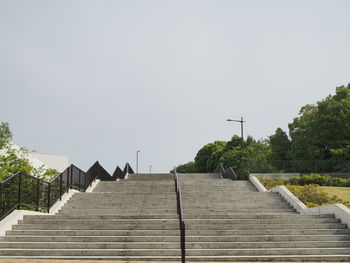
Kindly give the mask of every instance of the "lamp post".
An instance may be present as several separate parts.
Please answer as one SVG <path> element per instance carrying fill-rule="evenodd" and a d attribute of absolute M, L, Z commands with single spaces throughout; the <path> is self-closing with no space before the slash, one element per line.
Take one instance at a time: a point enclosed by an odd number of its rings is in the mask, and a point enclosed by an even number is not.
<path fill-rule="evenodd" d="M 136 173 L 138 173 L 138 155 L 141 150 L 137 150 L 136 153 Z"/>
<path fill-rule="evenodd" d="M 243 156 L 244 142 L 243 127 L 243 123 L 245 122 L 243 119 L 243 118 L 242 116 L 240 120 L 227 119 L 226 121 L 235 122 L 239 122 L 241 125 L 241 157 L 243 160 Z"/>
<path fill-rule="evenodd" d="M 152 166 L 151 164 L 149 168 L 150 174 L 152 173 Z"/>

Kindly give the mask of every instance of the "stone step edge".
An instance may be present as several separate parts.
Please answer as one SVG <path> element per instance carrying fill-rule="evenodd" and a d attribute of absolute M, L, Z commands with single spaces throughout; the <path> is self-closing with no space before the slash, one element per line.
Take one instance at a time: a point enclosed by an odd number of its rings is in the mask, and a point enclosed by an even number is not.
<path fill-rule="evenodd" d="M 336 260 L 336 262 L 343 261 L 350 261 L 350 255 L 345 254 L 343 255 L 289 255 L 255 256 L 211 256 L 186 256 L 186 261 L 189 262 L 214 262 L 218 263 L 222 262 L 247 261 L 280 261 L 285 260 L 297 262 L 304 261 L 332 261 Z M 169 263 L 172 263 L 168 260 L 176 260 L 176 262 L 179 262 L 180 258 L 179 256 L 84 256 L 20 256 L 0 256 L 0 259 L 66 259 L 75 259 L 98 260 L 117 260 L 130 261 L 141 260 L 133 263 L 144 262 L 145 260 L 149 261 L 151 260 L 158 261 L 165 260 Z"/>
<path fill-rule="evenodd" d="M 99 237 L 103 238 L 107 237 L 125 238 L 129 237 L 133 238 L 137 238 L 142 237 L 140 238 L 149 237 L 180 237 L 177 235 L 157 236 L 105 236 L 88 236 L 84 235 L 74 236 L 69 236 L 65 235 L 61 236 L 54 235 L 56 236 L 48 236 L 28 235 L 13 235 L 9 236 L 2 237 L 0 238 L 13 237 L 42 237 L 65 237 L 69 238 L 74 237 L 81 238 L 85 238 L 90 237 L 88 238 L 94 237 L 99 238 Z M 286 235 L 224 235 L 226 236 L 220 236 L 223 237 L 286 237 Z M 349 235 L 338 234 L 326 235 L 303 235 L 299 234 L 301 235 L 287 235 L 289 237 L 298 237 L 296 236 L 303 237 L 327 237 L 331 236 L 344 237 L 350 237 Z M 186 237 L 198 238 L 202 238 L 213 237 L 213 236 L 204 235 L 198 236 L 200 235 L 186 235 Z"/>
<path fill-rule="evenodd" d="M 38 251 L 44 252 L 57 251 L 55 252 L 62 251 L 78 251 L 82 252 L 87 251 L 91 252 L 96 251 L 114 251 L 118 252 L 127 251 L 139 251 L 137 252 L 146 251 L 151 251 L 158 252 L 166 250 L 167 251 L 179 251 L 181 248 L 159 249 L 134 249 L 130 248 L 124 249 L 81 249 L 83 248 L 69 249 L 65 248 L 61 249 L 46 249 L 24 248 L 4 248 L 0 249 L 5 252 L 6 251 L 33 251 L 31 252 Z M 243 249 L 239 248 L 233 249 L 186 249 L 186 251 L 202 251 L 204 250 L 208 252 L 213 251 L 262 251 L 266 252 L 271 251 L 293 251 L 293 250 L 297 251 L 314 250 L 321 250 L 325 251 L 330 250 L 336 251 L 337 250 L 349 250 L 349 257 L 350 255 L 350 247 L 340 247 L 338 248 L 253 248 Z M 301 255 L 295 254 L 297 255 L 289 255 L 292 256 L 297 256 L 302 257 L 305 255 Z M 318 255 L 319 257 L 326 256 L 326 254 L 322 255 Z M 221 257 L 221 256 L 212 256 L 212 258 Z M 341 254 L 341 256 L 348 255 L 346 254 Z M 286 256 L 284 255 L 274 255 L 277 256 Z M 267 256 L 274 256 L 272 255 L 264 255 Z M 235 255 L 230 257 L 236 257 Z M 52 256 L 55 257 L 57 256 Z"/>
<path fill-rule="evenodd" d="M 83 241 L 60 241 L 62 242 L 54 241 L 0 241 L 0 244 L 23 244 L 21 243 L 28 244 L 32 243 L 39 244 L 37 243 L 54 244 L 58 243 L 61 244 L 65 243 L 72 244 L 137 244 L 135 245 L 144 244 L 159 244 L 174 243 L 178 244 L 178 241 L 151 241 L 139 242 L 141 241 L 132 242 L 118 241 L 120 242 L 102 241 L 98 242 L 98 241 L 87 242 Z M 318 241 L 314 241 L 309 241 L 186 241 L 186 244 L 216 244 L 221 243 L 228 244 L 259 244 L 263 243 L 270 244 L 276 243 L 280 244 L 309 243 L 350 243 L 350 240 L 336 240 L 324 241 L 326 240 Z M 332 249 L 334 248 L 317 247 L 312 248 L 315 249 Z M 292 247 L 290 248 L 278 248 L 281 249 L 300 249 L 296 247 Z M 238 249 L 247 250 L 252 248 L 236 248 Z M 343 249 L 348 248 L 350 249 L 350 247 L 339 247 Z M 271 249 L 279 249 L 277 248 L 268 248 Z M 307 248 L 299 248 L 302 249 L 309 249 Z M 229 248 L 223 249 L 225 250 Z M 258 249 L 260 248 L 255 248 Z"/>

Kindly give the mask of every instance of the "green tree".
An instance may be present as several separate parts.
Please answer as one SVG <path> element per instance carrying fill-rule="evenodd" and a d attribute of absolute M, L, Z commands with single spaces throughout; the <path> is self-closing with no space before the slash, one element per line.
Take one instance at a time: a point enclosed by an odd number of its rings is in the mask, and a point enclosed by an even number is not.
<path fill-rule="evenodd" d="M 0 181 L 2 181 L 13 175 L 18 172 L 22 172 L 27 174 L 31 174 L 34 169 L 30 164 L 28 160 L 24 158 L 19 158 L 18 155 L 15 150 L 8 149 L 10 150 L 7 150 L 6 154 L 0 155 Z"/>
<path fill-rule="evenodd" d="M 243 163 L 240 168 L 240 173 L 245 176 L 249 176 L 249 173 L 258 172 L 271 172 L 275 170 L 271 165 L 271 158 L 272 150 L 269 144 L 268 140 L 262 141 L 256 141 L 251 136 L 247 138 L 246 146 L 244 150 L 244 158 Z"/>
<path fill-rule="evenodd" d="M 329 96 L 324 100 L 318 103 L 318 113 L 315 121 L 316 127 L 314 128 L 316 144 L 322 151 L 324 158 L 337 158 L 340 152 L 345 153 L 350 143 L 350 84 L 346 87 L 342 86 L 337 88 L 335 96 Z M 341 154 L 341 158 L 347 158 Z"/>
<path fill-rule="evenodd" d="M 240 136 L 234 135 L 231 139 L 231 140 L 226 143 L 225 147 L 221 150 L 220 155 L 216 156 L 220 158 L 215 158 L 212 162 L 212 166 L 215 170 L 215 168 L 219 163 L 222 163 L 225 168 L 231 167 L 235 170 L 239 169 L 241 162 L 241 156 L 242 150 L 241 152 L 241 147 L 242 141 Z"/>
<path fill-rule="evenodd" d="M 314 133 L 313 134 L 317 112 L 317 107 L 314 105 L 307 105 L 302 107 L 299 113 L 299 117 L 294 118 L 293 122 L 289 124 L 289 131 L 291 139 L 291 149 L 290 153 L 293 160 L 314 160 L 315 158 L 319 158 L 319 154 L 315 146 L 315 141 L 313 137 Z"/>
<path fill-rule="evenodd" d="M 9 127 L 9 123 L 7 122 L 1 122 L 0 127 L 0 149 L 2 149 L 8 145 L 12 138 L 12 134 Z"/>
<path fill-rule="evenodd" d="M 41 178 L 45 180 L 51 181 L 51 179 L 52 179 L 58 175 L 61 174 L 55 169 L 53 169 L 49 168 L 45 170 L 44 173 L 41 174 Z"/>
<path fill-rule="evenodd" d="M 195 173 L 196 171 L 195 162 L 192 161 L 185 164 L 181 165 L 180 165 L 176 167 L 176 171 L 179 173 Z M 173 170 L 169 171 L 172 172 L 173 172 Z"/>
<path fill-rule="evenodd" d="M 270 136 L 268 141 L 271 148 L 271 159 L 274 160 L 287 160 L 289 159 L 289 155 L 291 144 L 287 134 L 281 128 L 277 128 L 274 134 Z"/>
<path fill-rule="evenodd" d="M 249 135 L 244 143 L 244 149 L 243 154 L 244 158 L 242 160 L 242 155 L 241 144 L 242 140 L 240 136 L 234 135 L 230 141 L 226 143 L 225 147 L 213 153 L 211 158 L 207 161 L 211 172 L 221 162 L 225 168 L 232 167 L 236 172 L 239 176 L 244 177 L 253 171 L 257 172 L 270 171 L 272 168 L 269 163 L 271 153 L 271 149 L 268 143 L 264 141 L 257 141 Z"/>
<path fill-rule="evenodd" d="M 219 160 L 221 151 L 225 148 L 226 144 L 226 142 L 222 141 L 215 141 L 214 143 L 210 143 L 202 147 L 198 152 L 195 158 L 195 164 L 196 172 L 203 172 L 203 173 L 211 171 L 214 169 L 217 162 L 212 160 Z"/>
<path fill-rule="evenodd" d="M 238 135 L 234 135 L 229 142 L 219 141 L 207 144 L 200 149 L 196 155 L 194 164 L 191 162 L 183 166 L 187 169 L 193 169 L 197 172 L 212 172 L 220 162 L 226 168 L 231 167 L 239 174 L 246 175 L 252 172 L 298 171 L 309 172 L 314 171 L 315 167 L 327 172 L 346 168 L 350 168 L 350 83 L 346 86 L 337 87 L 335 95 L 331 95 L 313 105 L 307 105 L 302 107 L 297 117 L 288 125 L 289 129 L 289 138 L 286 132 L 279 128 L 271 135 L 267 141 L 256 141 L 250 135 L 244 143 L 243 159 L 242 160 L 241 146 L 242 140 Z M 288 160 L 289 162 L 277 164 L 271 160 Z M 340 160 L 348 160 L 348 163 L 336 163 Z"/>
<path fill-rule="evenodd" d="M 336 87 L 336 95 L 331 95 L 314 105 L 308 105 L 303 107 L 298 115 L 289 126 L 291 141 L 291 149 L 290 154 L 293 160 L 338 160 L 342 159 L 349 160 L 350 154 L 349 150 L 350 140 L 350 84 L 347 86 Z M 333 170 L 331 163 L 323 168 L 325 170 Z M 312 167 L 305 167 L 305 169 L 312 169 Z M 314 166 L 310 162 L 308 166 Z"/>
<path fill-rule="evenodd" d="M 350 145 L 346 145 L 345 147 L 336 149 L 330 149 L 330 152 L 333 160 L 350 160 Z"/>
<path fill-rule="evenodd" d="M 44 167 L 34 168 L 26 157 L 28 153 L 26 149 L 22 148 L 18 150 L 12 149 L 8 147 L 10 142 L 12 138 L 12 134 L 10 130 L 8 122 L 2 122 L 0 126 L 0 149 L 2 150 L 2 154 L 0 154 L 0 181 L 4 180 L 18 172 L 22 172 L 26 174 L 34 176 L 46 180 L 50 180 L 54 177 L 60 173 L 54 169 L 45 169 Z"/>

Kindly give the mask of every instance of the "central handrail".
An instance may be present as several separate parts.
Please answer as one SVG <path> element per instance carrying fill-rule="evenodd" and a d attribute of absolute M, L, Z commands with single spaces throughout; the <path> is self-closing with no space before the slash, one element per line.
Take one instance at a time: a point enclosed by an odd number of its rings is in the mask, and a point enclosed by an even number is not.
<path fill-rule="evenodd" d="M 175 188 L 176 192 L 177 202 L 177 212 L 179 217 L 180 237 L 181 258 L 182 263 L 186 263 L 185 248 L 185 229 L 186 229 L 185 225 L 183 207 L 183 203 L 182 199 L 181 186 L 180 184 L 178 175 L 176 173 L 176 169 L 174 169 Z"/>

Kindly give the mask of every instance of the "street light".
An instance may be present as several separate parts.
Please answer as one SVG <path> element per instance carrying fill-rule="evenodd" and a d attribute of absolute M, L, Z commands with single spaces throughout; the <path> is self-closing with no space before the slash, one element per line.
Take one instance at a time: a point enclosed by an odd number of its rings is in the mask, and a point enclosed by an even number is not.
<path fill-rule="evenodd" d="M 150 171 L 150 175 L 152 172 L 152 165 L 150 165 L 149 169 Z"/>
<path fill-rule="evenodd" d="M 243 123 L 245 122 L 243 119 L 243 118 L 242 116 L 240 120 L 227 119 L 226 121 L 234 122 L 238 122 L 241 123 L 241 157 L 243 160 L 243 156 L 244 142 L 243 127 Z"/>
<path fill-rule="evenodd" d="M 137 150 L 136 153 L 136 173 L 138 173 L 138 153 L 142 150 Z"/>

